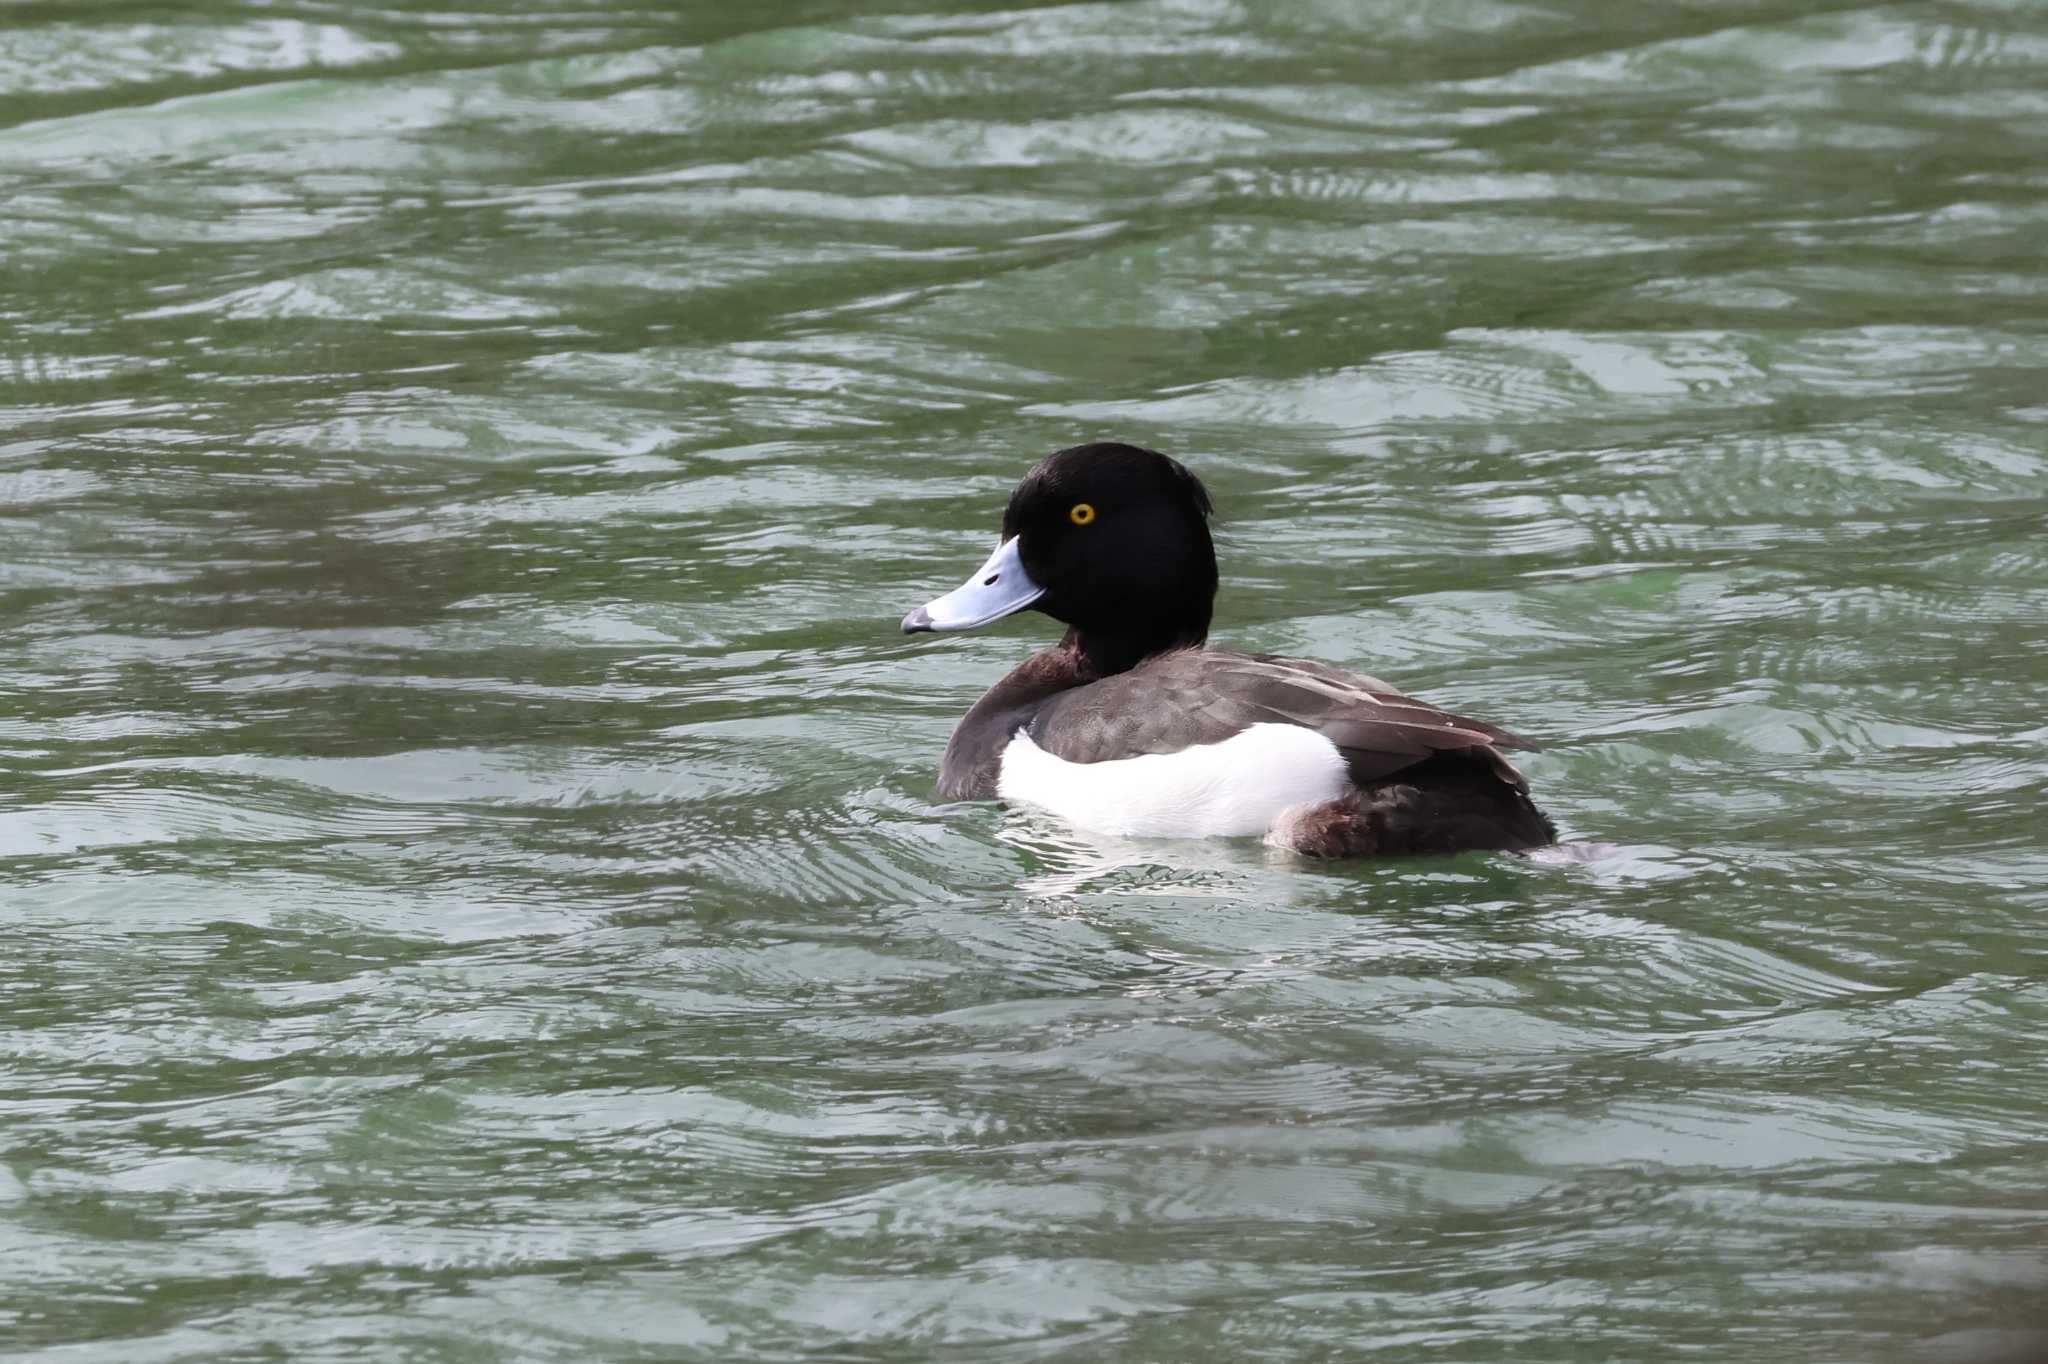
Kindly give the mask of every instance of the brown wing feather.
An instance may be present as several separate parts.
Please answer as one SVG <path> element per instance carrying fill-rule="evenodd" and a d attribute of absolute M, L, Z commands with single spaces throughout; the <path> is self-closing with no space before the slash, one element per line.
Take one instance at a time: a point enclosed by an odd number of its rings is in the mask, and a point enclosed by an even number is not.
<path fill-rule="evenodd" d="M 1517 791 L 1527 785 L 1500 749 L 1534 749 L 1534 744 L 1488 723 L 1453 714 L 1406 696 L 1376 678 L 1346 672 L 1311 660 L 1197 649 L 1161 655 L 1131 670 L 1061 694 L 1041 709 L 1029 727 L 1035 743 L 1069 762 L 1088 763 L 1148 753 L 1167 753 L 1224 740 L 1255 723 L 1284 723 L 1304 726 L 1327 736 L 1344 755 L 1354 781 L 1362 785 L 1383 779 L 1439 753 L 1462 753 L 1483 763 Z"/>

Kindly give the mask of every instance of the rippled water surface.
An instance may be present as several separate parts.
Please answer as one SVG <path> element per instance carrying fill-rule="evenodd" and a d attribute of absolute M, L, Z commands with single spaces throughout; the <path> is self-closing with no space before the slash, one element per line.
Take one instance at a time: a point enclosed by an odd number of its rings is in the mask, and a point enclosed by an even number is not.
<path fill-rule="evenodd" d="M 0 6 L 0 1104 L 0 1347 L 53 1360 L 843 1359 L 2022 1360 L 2048 1348 L 2048 905 L 2048 9 L 2022 1 L 1917 5 L 1146 0 L 1017 8 L 854 5 L 250 4 Z M 1617 847 L 1582 867 L 1494 858 L 1311 867 L 1254 843 L 1104 843 L 999 807 L 936 804 L 931 781 L 954 717 L 1048 631 L 1032 616 L 968 637 L 903 639 L 895 621 L 980 561 L 1011 481 L 1044 451 L 1101 436 L 1165 447 L 1207 477 L 1224 514 L 1221 638 L 1359 667 L 1544 740 L 1528 774 L 1571 837 Z"/>

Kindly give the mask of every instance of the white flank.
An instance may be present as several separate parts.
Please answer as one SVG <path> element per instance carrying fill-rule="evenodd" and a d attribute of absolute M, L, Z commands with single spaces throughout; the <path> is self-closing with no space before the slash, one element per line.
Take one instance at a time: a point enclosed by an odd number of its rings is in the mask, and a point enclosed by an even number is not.
<path fill-rule="evenodd" d="M 1085 830 L 1116 835 L 1148 837 L 1219 837 L 1264 834 L 1288 807 L 1334 799 L 1349 786 L 1345 763 L 1334 745 L 1316 731 L 1283 723 L 1258 723 L 1222 742 L 1163 754 L 1084 764 L 1068 762 L 1042 750 L 1021 730 L 1003 751 L 998 788 L 1001 799 L 1043 807 Z"/>

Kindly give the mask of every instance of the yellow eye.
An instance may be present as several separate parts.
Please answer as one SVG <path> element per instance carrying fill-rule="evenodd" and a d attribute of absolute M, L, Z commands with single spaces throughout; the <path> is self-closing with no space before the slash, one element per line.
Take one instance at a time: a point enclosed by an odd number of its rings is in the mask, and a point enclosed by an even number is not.
<path fill-rule="evenodd" d="M 1093 522 L 1096 518 L 1096 512 L 1092 504 L 1082 502 L 1074 505 L 1069 512 L 1069 518 L 1072 523 L 1078 526 L 1085 526 Z"/>

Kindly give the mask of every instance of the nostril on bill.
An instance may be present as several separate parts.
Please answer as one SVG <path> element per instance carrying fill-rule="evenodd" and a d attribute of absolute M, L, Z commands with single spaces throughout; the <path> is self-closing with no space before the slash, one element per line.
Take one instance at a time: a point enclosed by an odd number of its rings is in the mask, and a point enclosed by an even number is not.
<path fill-rule="evenodd" d="M 993 574 L 983 580 L 983 585 L 988 586 L 996 584 L 1001 574 Z"/>

